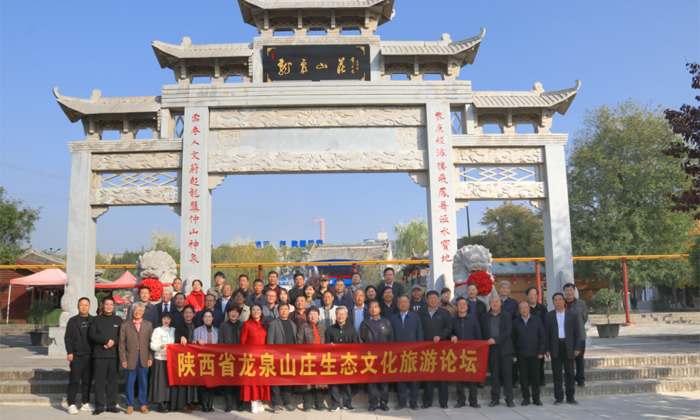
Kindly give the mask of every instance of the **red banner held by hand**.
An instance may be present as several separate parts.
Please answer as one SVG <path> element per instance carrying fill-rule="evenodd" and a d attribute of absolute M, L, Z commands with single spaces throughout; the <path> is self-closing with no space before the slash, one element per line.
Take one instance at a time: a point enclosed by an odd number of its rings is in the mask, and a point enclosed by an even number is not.
<path fill-rule="evenodd" d="M 427 381 L 450 381 L 483 382 L 486 376 L 488 349 L 487 341 L 443 341 L 438 343 L 424 342 L 375 344 L 273 345 L 168 345 L 167 354 L 170 386 L 185 385 L 189 386 L 202 385 L 209 387 L 247 385 L 271 386 L 384 382 Z"/>

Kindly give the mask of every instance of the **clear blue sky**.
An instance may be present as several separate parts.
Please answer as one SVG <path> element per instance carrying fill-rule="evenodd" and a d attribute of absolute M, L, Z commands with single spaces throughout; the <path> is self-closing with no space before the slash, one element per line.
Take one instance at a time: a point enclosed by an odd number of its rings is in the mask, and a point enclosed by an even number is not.
<path fill-rule="evenodd" d="M 103 96 L 160 95 L 162 85 L 174 83 L 172 71 L 159 68 L 150 44 L 154 39 L 178 45 L 186 35 L 196 44 L 249 42 L 258 34 L 253 27 L 242 23 L 237 0 L 212 2 L 188 1 L 3 1 L 0 5 L 0 163 L 0 182 L 10 194 L 35 207 L 44 206 L 31 242 L 37 249 L 66 249 L 70 160 L 67 141 L 85 140 L 81 124 L 70 124 L 51 94 L 56 85 L 64 95 L 89 98 L 93 89 L 101 89 Z M 487 30 L 474 65 L 462 69 L 460 80 L 472 80 L 473 90 L 529 90 L 539 80 L 547 91 L 569 88 L 580 78 L 583 86 L 566 116 L 556 115 L 552 132 L 573 133 L 579 126 L 586 108 L 616 104 L 629 98 L 675 108 L 695 100 L 685 62 L 700 59 L 700 3 L 696 0 L 650 1 L 456 1 L 395 0 L 396 18 L 376 31 L 385 40 L 439 40 L 443 32 L 458 40 L 478 35 L 480 26 Z M 352 175 L 292 175 L 230 176 L 214 191 L 213 244 L 218 245 L 237 237 L 271 241 L 318 238 L 318 226 L 312 219 L 326 219 L 326 242 L 351 243 L 376 236 L 380 229 L 390 232 L 398 220 L 408 221 L 417 214 L 426 217 L 425 191 L 404 174 Z M 165 207 L 113 207 L 98 220 L 97 243 L 102 252 L 118 252 L 148 244 L 148 232 L 154 228 L 179 232 L 179 217 Z M 472 203 L 471 216 L 474 229 L 485 207 L 499 203 Z M 458 234 L 466 234 L 465 210 L 458 217 Z M 6 165 L 18 166 L 32 172 L 16 170 Z"/>

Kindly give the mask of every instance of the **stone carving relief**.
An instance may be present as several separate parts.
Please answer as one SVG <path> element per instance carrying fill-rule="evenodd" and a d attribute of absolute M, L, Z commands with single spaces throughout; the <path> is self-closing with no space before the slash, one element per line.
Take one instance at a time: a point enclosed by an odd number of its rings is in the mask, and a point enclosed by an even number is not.
<path fill-rule="evenodd" d="M 168 204 L 180 202 L 180 195 L 178 187 L 158 187 L 128 188 L 118 188 L 96 189 L 92 190 L 91 201 L 90 205 L 128 205 L 151 204 Z"/>
<path fill-rule="evenodd" d="M 455 186 L 455 193 L 456 199 L 522 199 L 545 198 L 544 188 L 544 184 L 541 182 L 521 181 L 523 182 L 458 182 Z"/>
<path fill-rule="evenodd" d="M 240 138 L 241 130 L 222 130 L 220 131 L 216 131 L 216 148 L 220 150 L 228 150 L 237 148 L 240 144 Z"/>
<path fill-rule="evenodd" d="M 241 153 L 217 152 L 209 154 L 209 171 L 220 173 L 255 172 L 340 171 L 374 171 L 421 170 L 427 168 L 427 156 L 425 152 L 412 150 L 408 151 L 372 151 L 324 152 L 257 152 Z"/>
<path fill-rule="evenodd" d="M 138 279 L 137 286 L 141 280 L 148 278 L 158 279 L 162 283 L 171 283 L 177 275 L 177 270 L 176 263 L 172 257 L 167 253 L 163 251 L 149 251 L 140 256 L 139 257 L 136 268 L 138 275 Z"/>
<path fill-rule="evenodd" d="M 516 164 L 523 163 L 544 163 L 543 148 L 453 148 L 454 164 L 497 163 L 501 164 L 506 163 L 512 163 Z"/>
<path fill-rule="evenodd" d="M 397 145 L 399 149 L 422 150 L 427 150 L 426 133 L 423 128 L 415 127 L 409 128 L 399 128 L 397 131 Z"/>
<path fill-rule="evenodd" d="M 145 169 L 161 169 L 180 168 L 182 160 L 181 153 L 173 152 L 171 153 L 154 153 L 132 154 L 94 154 L 92 160 L 92 169 L 97 171 L 118 170 Z"/>
<path fill-rule="evenodd" d="M 480 245 L 467 245 L 458 250 L 453 259 L 453 277 L 455 285 L 459 285 L 454 288 L 454 294 L 455 298 L 462 296 L 468 299 L 467 290 L 467 281 L 470 275 L 478 271 L 484 271 L 493 277 L 492 272 L 492 255 L 488 249 Z M 488 305 L 489 298 L 497 293 L 494 285 L 490 294 L 485 296 L 479 295 L 476 297 Z"/>
<path fill-rule="evenodd" d="M 424 108 L 414 107 L 364 107 L 358 108 L 334 107 L 330 108 L 247 108 L 231 110 L 212 110 L 210 116 L 210 128 L 250 128 L 273 127 L 324 127 L 357 126 L 424 126 L 426 121 Z"/>

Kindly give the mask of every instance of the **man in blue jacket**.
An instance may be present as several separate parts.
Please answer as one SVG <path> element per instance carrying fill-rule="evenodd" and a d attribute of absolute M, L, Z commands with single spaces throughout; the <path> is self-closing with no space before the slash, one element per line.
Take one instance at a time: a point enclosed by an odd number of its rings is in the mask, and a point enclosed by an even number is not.
<path fill-rule="evenodd" d="M 546 338 L 544 325 L 539 317 L 530 314 L 530 304 L 525 301 L 519 303 L 519 311 L 520 315 L 513 320 L 513 337 L 518 365 L 520 372 L 520 380 L 523 400 L 521 405 L 526 406 L 530 404 L 530 395 L 532 395 L 532 400 L 535 405 L 541 406 L 540 395 L 539 365 L 546 351 Z"/>
<path fill-rule="evenodd" d="M 501 385 L 501 376 L 502 380 L 507 407 L 514 407 L 513 399 L 512 374 L 512 356 L 514 352 L 511 335 L 512 333 L 512 316 L 507 312 L 501 310 L 501 300 L 499 296 L 491 296 L 490 303 L 491 310 L 482 318 L 482 324 L 483 338 L 488 340 L 489 349 L 488 364 L 489 370 L 491 374 L 491 401 L 488 407 L 493 407 L 500 404 Z"/>
<path fill-rule="evenodd" d="M 394 330 L 395 342 L 419 342 L 424 341 L 424 335 L 423 328 L 419 314 L 410 311 L 410 304 L 409 299 L 406 295 L 399 297 L 397 304 L 399 312 L 389 317 Z M 408 399 L 410 402 L 410 408 L 414 410 L 418 410 L 419 381 L 412 381 L 410 382 L 401 382 L 397 383 L 397 392 L 398 404 L 395 409 L 400 410 L 404 409 Z"/>
<path fill-rule="evenodd" d="M 468 315 L 468 302 L 463 296 L 459 296 L 456 302 L 458 314 L 452 318 L 452 334 L 451 341 L 456 344 L 458 340 L 482 340 L 481 328 L 476 315 Z M 460 381 L 456 383 L 458 401 L 454 408 L 460 408 L 466 406 L 465 390 L 465 386 L 469 386 L 469 406 L 476 408 L 481 408 L 477 401 L 478 395 L 477 382 L 462 382 Z"/>

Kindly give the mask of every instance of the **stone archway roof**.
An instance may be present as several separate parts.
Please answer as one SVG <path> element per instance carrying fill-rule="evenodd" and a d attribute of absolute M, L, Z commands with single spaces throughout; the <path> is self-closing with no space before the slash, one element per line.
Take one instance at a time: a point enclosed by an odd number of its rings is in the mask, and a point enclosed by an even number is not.
<path fill-rule="evenodd" d="M 479 109 L 498 108 L 550 108 L 564 115 L 576 96 L 581 84 L 580 80 L 576 80 L 576 85 L 572 88 L 557 91 L 545 92 L 539 83 L 535 83 L 535 88 L 531 91 L 473 91 L 473 104 Z"/>
<path fill-rule="evenodd" d="M 381 7 L 381 17 L 378 23 L 380 25 L 391 20 L 393 16 L 393 10 L 394 0 L 239 0 L 239 5 L 244 22 L 256 26 L 255 19 L 253 15 L 253 9 L 272 10 L 305 10 L 314 9 L 321 10 L 344 9 L 358 9 L 362 10 L 372 8 Z"/>
<path fill-rule="evenodd" d="M 230 58 L 239 57 L 248 58 L 253 54 L 252 43 L 209 44 L 197 45 L 191 44 L 190 38 L 184 37 L 181 45 L 176 45 L 158 41 L 153 41 L 152 46 L 161 68 L 169 67 L 176 62 L 182 59 Z"/>
<path fill-rule="evenodd" d="M 452 56 L 460 61 L 462 66 L 473 63 L 482 40 L 485 34 L 485 28 L 482 27 L 479 35 L 463 40 L 452 42 L 448 34 L 444 34 L 441 41 L 381 41 L 381 55 L 386 57 L 391 56 Z"/>
<path fill-rule="evenodd" d="M 113 114 L 154 113 L 160 111 L 161 107 L 160 103 L 161 97 L 157 96 L 121 97 L 103 98 L 100 91 L 96 89 L 92 91 L 92 96 L 88 99 L 65 96 L 58 93 L 58 87 L 54 87 L 53 92 L 59 104 L 64 112 L 71 122 L 77 122 L 86 115 Z"/>

